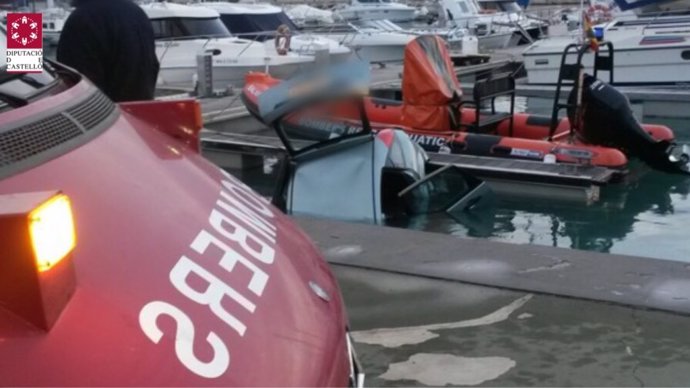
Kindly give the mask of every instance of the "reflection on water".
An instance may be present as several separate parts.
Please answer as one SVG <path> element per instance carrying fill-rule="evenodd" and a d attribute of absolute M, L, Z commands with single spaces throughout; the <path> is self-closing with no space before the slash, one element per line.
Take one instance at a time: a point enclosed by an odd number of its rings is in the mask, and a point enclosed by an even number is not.
<path fill-rule="evenodd" d="M 603 188 L 600 202 L 589 206 L 559 201 L 531 200 L 499 197 L 494 207 L 480 213 L 456 219 L 440 214 L 430 217 L 413 219 L 396 226 L 460 236 L 476 237 L 511 243 L 534 244 L 675 260 L 690 262 L 690 242 L 687 237 L 690 224 L 690 202 L 687 197 L 690 190 L 690 178 L 652 171 L 634 162 L 632 183 L 613 185 Z M 641 121 L 667 125 L 673 129 L 679 141 L 690 142 L 690 121 L 645 116 Z M 516 107 L 535 113 L 546 114 L 550 113 L 550 100 L 519 98 Z M 643 111 L 642 107 L 632 107 L 635 112 Z"/>
<path fill-rule="evenodd" d="M 470 214 L 454 217 L 441 213 L 390 222 L 391 226 L 427 231 L 464 237 L 486 238 L 495 241 L 522 244 L 532 244 L 667 259 L 690 262 L 690 245 L 687 228 L 690 224 L 690 178 L 654 172 L 636 163 L 633 168 L 638 171 L 631 183 L 614 185 L 603 188 L 600 202 L 588 206 L 573 202 L 538 200 L 498 197 L 492 207 Z M 275 172 L 269 176 L 264 174 L 263 165 L 231 172 L 264 195 L 272 196 L 276 177 Z"/>
<path fill-rule="evenodd" d="M 600 202 L 589 206 L 561 201 L 535 200 L 499 197 L 492 208 L 454 219 L 443 213 L 390 223 L 395 226 L 459 236 L 467 236 L 520 244 L 533 244 L 676 260 L 690 262 L 690 245 L 687 228 L 690 224 L 690 202 L 687 197 L 690 190 L 690 178 L 670 175 L 650 170 L 633 162 L 630 183 L 613 185 L 603 188 Z M 276 177 L 264 175 L 262 164 L 233 173 L 266 195 L 272 195 L 272 181 Z M 643 122 L 663 124 L 673 128 L 679 141 L 690 142 L 690 122 L 683 120 L 674 120 L 646 117 Z M 549 101 L 519 98 L 517 107 L 533 112 L 545 114 L 549 112 Z M 648 113 L 649 109 L 634 106 L 635 111 Z"/>
<path fill-rule="evenodd" d="M 690 202 L 687 197 L 690 190 L 690 179 L 650 172 L 633 184 L 615 186 L 604 190 L 601 201 L 596 204 L 587 206 L 570 203 L 499 198 L 494 207 L 458 220 L 439 214 L 429 217 L 412 219 L 397 226 L 462 236 L 485 238 L 504 242 L 533 244 L 679 260 L 690 261 L 690 243 L 686 240 L 687 232 L 685 226 L 690 224 Z"/>

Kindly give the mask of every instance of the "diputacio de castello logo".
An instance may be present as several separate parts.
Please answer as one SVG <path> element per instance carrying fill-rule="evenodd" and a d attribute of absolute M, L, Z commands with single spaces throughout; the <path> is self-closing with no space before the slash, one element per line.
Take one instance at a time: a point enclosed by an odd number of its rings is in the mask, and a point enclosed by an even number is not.
<path fill-rule="evenodd" d="M 7 72 L 22 73 L 39 73 L 43 71 L 43 35 L 42 14 L 38 13 L 7 13 L 7 40 L 6 45 L 7 49 L 6 56 Z"/>

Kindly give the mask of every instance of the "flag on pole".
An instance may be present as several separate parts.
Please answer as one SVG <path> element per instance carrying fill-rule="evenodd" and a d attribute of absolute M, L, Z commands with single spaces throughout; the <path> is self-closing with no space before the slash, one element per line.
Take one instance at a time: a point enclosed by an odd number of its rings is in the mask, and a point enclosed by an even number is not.
<path fill-rule="evenodd" d="M 593 51 L 598 51 L 599 47 L 599 42 L 595 35 L 592 24 L 591 20 L 587 12 L 583 12 L 583 18 L 582 16 L 583 24 L 583 31 L 585 40 Z"/>

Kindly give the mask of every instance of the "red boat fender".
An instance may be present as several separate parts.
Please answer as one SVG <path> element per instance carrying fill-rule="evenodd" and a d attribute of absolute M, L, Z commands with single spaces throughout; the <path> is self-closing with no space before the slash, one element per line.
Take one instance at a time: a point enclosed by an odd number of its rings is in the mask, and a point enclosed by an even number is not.
<path fill-rule="evenodd" d="M 654 138 L 661 141 L 664 140 L 669 141 L 673 141 L 675 138 L 673 131 L 668 127 L 663 125 L 655 124 L 641 124 L 642 128 L 650 134 Z"/>

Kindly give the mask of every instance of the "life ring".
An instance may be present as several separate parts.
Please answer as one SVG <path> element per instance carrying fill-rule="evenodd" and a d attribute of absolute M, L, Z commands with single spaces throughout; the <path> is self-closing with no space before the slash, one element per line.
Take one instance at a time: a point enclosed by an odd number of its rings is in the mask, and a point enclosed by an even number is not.
<path fill-rule="evenodd" d="M 288 26 L 283 24 L 284 25 L 279 26 L 276 33 L 275 43 L 275 47 L 278 55 L 287 55 L 290 50 L 290 42 L 291 38 L 290 29 Z"/>
<path fill-rule="evenodd" d="M 595 24 L 611 21 L 612 17 L 611 9 L 609 6 L 601 4 L 592 4 L 587 8 L 586 13 L 592 23 Z"/>

